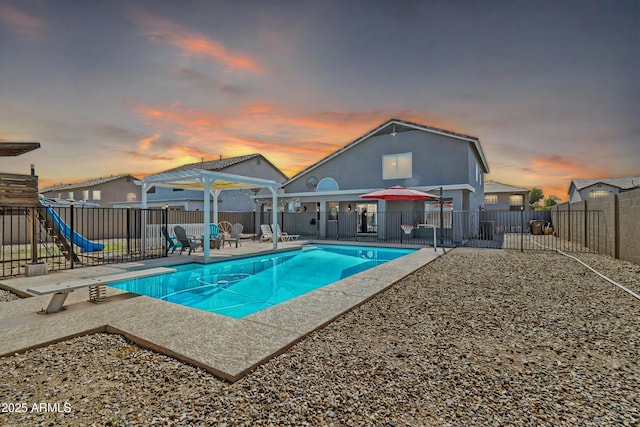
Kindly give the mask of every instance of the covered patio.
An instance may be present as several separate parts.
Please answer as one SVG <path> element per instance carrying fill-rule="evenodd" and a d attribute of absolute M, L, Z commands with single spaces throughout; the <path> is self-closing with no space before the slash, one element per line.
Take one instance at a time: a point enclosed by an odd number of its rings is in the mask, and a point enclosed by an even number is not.
<path fill-rule="evenodd" d="M 258 189 L 267 188 L 271 194 L 273 206 L 278 206 L 278 192 L 282 185 L 275 181 L 238 175 L 199 169 L 190 169 L 192 170 L 163 173 L 149 176 L 142 179 L 142 209 L 147 208 L 147 192 L 153 187 L 177 188 L 203 191 L 204 199 L 204 225 L 203 246 L 205 259 L 210 258 L 210 229 L 207 225 L 211 222 L 218 224 L 218 198 L 222 191 L 226 190 L 249 189 Z M 272 216 L 273 242 L 273 248 L 278 249 L 278 238 L 277 234 L 278 216 L 275 209 Z M 211 218 L 211 204 L 213 200 L 213 218 Z"/>

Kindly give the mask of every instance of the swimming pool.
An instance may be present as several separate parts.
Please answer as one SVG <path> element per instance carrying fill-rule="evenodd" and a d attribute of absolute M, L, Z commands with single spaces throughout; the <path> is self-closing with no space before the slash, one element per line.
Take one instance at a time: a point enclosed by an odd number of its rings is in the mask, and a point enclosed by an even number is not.
<path fill-rule="evenodd" d="M 200 264 L 190 264 L 173 267 L 178 271 L 174 273 L 113 283 L 108 286 L 235 318 L 240 318 L 296 297 L 344 278 L 413 252 L 415 249 L 408 249 L 336 245 L 311 245 L 295 250 L 226 261 L 204 265 Z"/>

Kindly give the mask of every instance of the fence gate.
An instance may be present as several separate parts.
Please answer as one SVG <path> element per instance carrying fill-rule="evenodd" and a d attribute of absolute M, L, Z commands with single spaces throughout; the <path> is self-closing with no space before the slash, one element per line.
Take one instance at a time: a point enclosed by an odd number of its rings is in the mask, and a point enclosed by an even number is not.
<path fill-rule="evenodd" d="M 542 211 L 491 211 L 471 212 L 454 212 L 453 227 L 448 236 L 450 245 L 455 246 L 525 250 L 561 250 L 567 252 L 581 252 L 606 253 L 611 244 L 606 231 L 607 226 L 602 211 L 592 210 L 558 212 Z M 479 217 L 476 221 L 474 214 Z"/>

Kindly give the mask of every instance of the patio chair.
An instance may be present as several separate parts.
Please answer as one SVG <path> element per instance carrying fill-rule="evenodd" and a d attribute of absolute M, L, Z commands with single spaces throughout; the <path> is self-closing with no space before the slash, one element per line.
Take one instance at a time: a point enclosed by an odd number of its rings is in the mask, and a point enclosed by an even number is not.
<path fill-rule="evenodd" d="M 172 254 L 173 253 L 174 253 L 176 249 L 181 248 L 182 248 L 182 245 L 175 236 L 171 236 L 168 234 L 167 227 L 163 225 L 161 228 L 162 233 L 166 240 L 167 244 L 167 252 L 170 248 Z"/>
<path fill-rule="evenodd" d="M 285 232 L 281 231 L 279 224 L 276 224 L 277 233 L 279 237 L 282 241 L 289 241 L 296 240 L 298 239 L 300 235 L 296 234 L 289 234 Z"/>
<path fill-rule="evenodd" d="M 231 247 L 231 243 L 235 241 L 236 247 L 236 248 L 239 246 L 240 242 L 240 237 L 242 233 L 243 229 L 243 225 L 239 223 L 234 223 L 231 227 L 229 234 L 229 237 L 225 237 L 224 243 L 225 242 L 229 242 L 229 247 Z"/>
<path fill-rule="evenodd" d="M 210 248 L 220 249 L 223 243 L 221 234 L 220 233 L 219 227 L 216 223 L 211 223 L 210 225 L 209 223 L 210 231 L 210 236 L 209 234 L 210 242 Z M 204 236 L 202 236 L 203 241 L 204 240 Z"/>
<path fill-rule="evenodd" d="M 271 228 L 268 224 L 262 224 L 261 227 L 261 234 L 262 232 L 260 239 L 261 242 L 266 241 L 273 241 L 273 234 Z"/>
<path fill-rule="evenodd" d="M 191 252 L 202 246 L 202 241 L 195 238 L 191 236 L 187 236 L 185 229 L 181 226 L 175 226 L 174 231 L 179 242 L 181 243 L 180 254 L 181 255 L 185 248 L 189 248 L 188 255 L 192 254 Z"/>

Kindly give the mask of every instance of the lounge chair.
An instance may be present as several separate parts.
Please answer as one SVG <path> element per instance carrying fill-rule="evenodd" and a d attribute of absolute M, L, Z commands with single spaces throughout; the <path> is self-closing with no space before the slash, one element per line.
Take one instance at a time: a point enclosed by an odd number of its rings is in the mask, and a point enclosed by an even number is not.
<path fill-rule="evenodd" d="M 189 249 L 188 254 L 190 256 L 191 252 L 202 246 L 202 241 L 195 238 L 191 236 L 187 236 L 185 229 L 181 226 L 175 226 L 174 231 L 178 240 L 182 246 L 180 249 L 180 256 L 186 247 Z"/>
<path fill-rule="evenodd" d="M 173 253 L 174 253 L 176 249 L 181 248 L 182 248 L 182 245 L 175 236 L 171 236 L 168 234 L 167 227 L 163 225 L 161 228 L 162 233 L 166 240 L 167 244 L 167 252 L 170 248 L 172 254 Z"/>
<path fill-rule="evenodd" d="M 277 233 L 281 240 L 284 241 L 289 241 L 296 240 L 298 239 L 300 235 L 296 234 L 289 234 L 285 232 L 281 231 L 279 224 L 276 224 Z"/>
<path fill-rule="evenodd" d="M 271 228 L 268 224 L 262 224 L 261 227 L 261 233 L 260 241 L 273 241 L 273 234 Z"/>
<path fill-rule="evenodd" d="M 243 225 L 239 223 L 234 223 L 231 227 L 229 235 L 229 237 L 225 237 L 224 242 L 229 242 L 229 247 L 231 247 L 231 243 L 234 241 L 236 245 L 236 249 L 239 245 L 240 243 L 240 237 L 242 233 L 243 229 Z"/>

